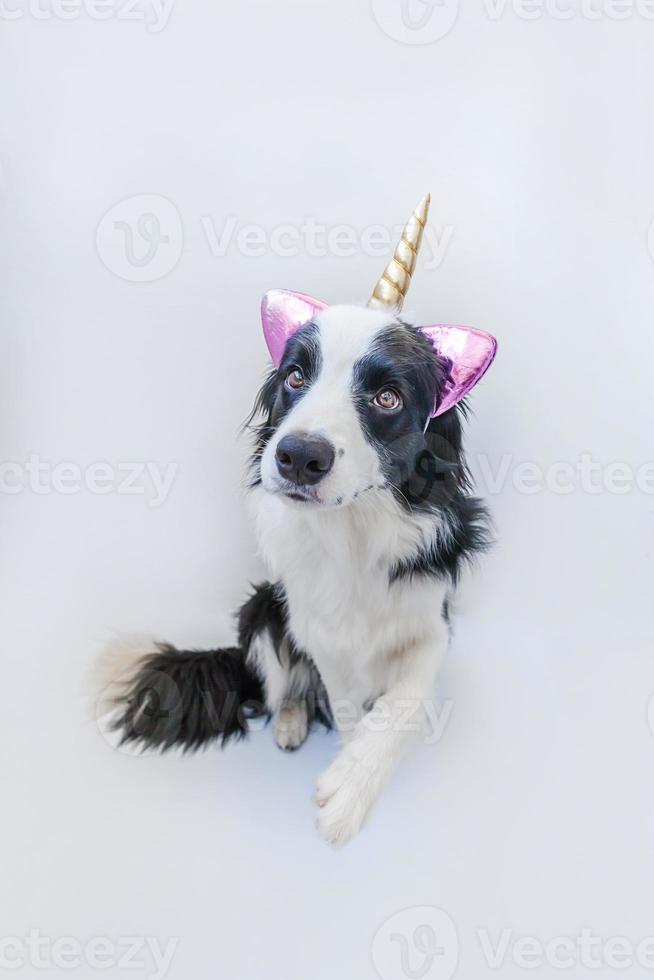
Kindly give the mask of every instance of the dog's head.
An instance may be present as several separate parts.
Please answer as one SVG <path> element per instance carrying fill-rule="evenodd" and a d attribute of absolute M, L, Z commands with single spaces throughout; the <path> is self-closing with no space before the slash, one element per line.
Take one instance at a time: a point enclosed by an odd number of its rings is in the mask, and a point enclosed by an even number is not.
<path fill-rule="evenodd" d="M 478 330 L 448 325 L 413 328 L 398 317 L 415 262 L 429 202 L 425 198 L 405 228 L 400 242 L 367 307 L 329 306 L 302 294 L 273 289 L 263 298 L 262 311 L 264 333 L 275 367 L 263 387 L 257 405 L 265 415 L 255 456 L 255 479 L 267 492 L 280 495 L 298 505 L 347 506 L 374 489 L 390 489 L 410 503 L 416 489 L 416 475 L 431 499 L 439 481 L 459 465 L 460 429 L 456 406 L 490 365 L 497 345 L 492 337 Z"/>
<path fill-rule="evenodd" d="M 399 474 L 410 469 L 417 451 L 424 443 L 424 434 L 447 375 L 447 365 L 439 359 L 430 343 L 418 331 L 383 311 L 347 306 L 334 306 L 323 310 L 288 340 L 275 374 L 268 381 L 263 395 L 268 437 L 259 462 L 261 481 L 265 491 L 282 494 L 295 501 L 343 507 L 371 489 L 398 483 Z"/>

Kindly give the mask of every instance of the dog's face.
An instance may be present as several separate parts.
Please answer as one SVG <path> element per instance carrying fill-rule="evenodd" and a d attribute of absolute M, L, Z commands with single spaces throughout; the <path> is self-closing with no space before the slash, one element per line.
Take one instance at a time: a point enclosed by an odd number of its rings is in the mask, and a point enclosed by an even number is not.
<path fill-rule="evenodd" d="M 435 353 L 431 344 L 417 330 L 399 321 L 390 312 L 350 306 L 332 306 L 319 313 L 313 322 L 300 329 L 287 343 L 281 363 L 264 390 L 264 404 L 268 411 L 267 440 L 261 456 L 260 471 L 262 485 L 267 492 L 280 495 L 297 505 L 347 506 L 373 488 L 400 486 L 415 469 L 416 458 L 425 448 L 424 435 L 448 367 Z"/>

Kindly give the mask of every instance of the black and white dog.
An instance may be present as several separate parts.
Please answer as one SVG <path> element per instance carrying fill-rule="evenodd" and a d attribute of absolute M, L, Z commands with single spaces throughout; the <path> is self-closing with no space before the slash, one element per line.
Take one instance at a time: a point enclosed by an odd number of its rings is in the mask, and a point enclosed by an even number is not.
<path fill-rule="evenodd" d="M 409 741 L 420 729 L 448 643 L 448 600 L 462 564 L 486 546 L 488 522 L 484 506 L 471 495 L 462 449 L 463 397 L 492 361 L 496 343 L 487 334 L 459 327 L 415 328 L 397 315 L 412 272 L 429 201 L 415 211 L 368 307 L 323 305 L 300 294 L 275 291 L 264 300 L 264 327 L 275 365 L 260 391 L 251 417 L 256 441 L 250 469 L 251 495 L 262 553 L 270 568 L 271 581 L 257 587 L 238 613 L 238 647 L 205 652 L 181 651 L 165 645 L 150 651 L 137 650 L 114 664 L 118 679 L 111 692 L 121 737 L 147 747 L 192 749 L 246 734 L 252 713 L 271 715 L 277 744 L 288 751 L 300 747 L 314 722 L 337 726 L 342 736 L 342 749 L 316 783 L 317 828 L 327 841 L 340 845 L 353 837 L 363 824 Z"/>

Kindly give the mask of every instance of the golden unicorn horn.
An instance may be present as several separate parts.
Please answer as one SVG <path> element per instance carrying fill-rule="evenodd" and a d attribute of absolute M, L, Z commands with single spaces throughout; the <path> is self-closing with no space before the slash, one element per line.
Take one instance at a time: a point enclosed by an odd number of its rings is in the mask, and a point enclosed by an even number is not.
<path fill-rule="evenodd" d="M 410 284 L 427 219 L 430 203 L 430 194 L 427 194 L 413 212 L 403 231 L 393 256 L 376 285 L 367 306 L 378 308 L 391 307 L 399 311 L 402 305 Z"/>

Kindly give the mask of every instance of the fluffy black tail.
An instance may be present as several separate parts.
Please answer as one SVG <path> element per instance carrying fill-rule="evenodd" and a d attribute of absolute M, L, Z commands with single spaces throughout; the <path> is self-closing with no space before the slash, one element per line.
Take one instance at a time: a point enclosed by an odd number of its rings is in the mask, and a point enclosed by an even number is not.
<path fill-rule="evenodd" d="M 157 644 L 158 651 L 140 658 L 136 670 L 121 686 L 120 692 L 112 699 L 120 714 L 111 721 L 112 729 L 121 733 L 121 744 L 135 743 L 144 748 L 164 750 L 179 746 L 185 751 L 195 751 L 217 740 L 223 745 L 231 738 L 240 739 L 248 733 L 248 718 L 267 714 L 261 682 L 247 666 L 243 651 L 237 647 L 207 651 L 180 651 L 167 644 Z"/>

